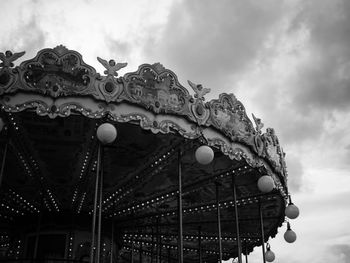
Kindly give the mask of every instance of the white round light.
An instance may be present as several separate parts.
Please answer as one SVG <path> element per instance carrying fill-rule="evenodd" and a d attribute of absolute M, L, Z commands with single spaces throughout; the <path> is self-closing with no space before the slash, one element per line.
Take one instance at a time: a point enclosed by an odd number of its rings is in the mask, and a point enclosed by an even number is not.
<path fill-rule="evenodd" d="M 271 192 L 273 189 L 275 185 L 274 186 L 274 182 L 271 176 L 265 175 L 261 177 L 260 177 L 258 181 L 258 187 L 261 192 L 266 193 Z"/>
<path fill-rule="evenodd" d="M 287 231 L 285 232 L 284 237 L 285 241 L 289 243 L 293 243 L 296 240 L 297 236 L 296 238 L 296 233 L 288 227 Z"/>
<path fill-rule="evenodd" d="M 291 203 L 286 207 L 285 212 L 285 214 L 288 218 L 293 219 L 297 218 L 299 215 L 299 210 L 297 206 L 292 203 Z"/>
<path fill-rule="evenodd" d="M 211 147 L 205 145 L 201 145 L 203 146 L 198 147 L 195 153 L 195 157 L 198 163 L 202 164 L 203 165 L 209 164 L 213 160 L 214 156 L 214 153 Z"/>
<path fill-rule="evenodd" d="M 97 137 L 102 144 L 107 144 L 111 143 L 115 140 L 117 136 L 117 131 L 113 124 L 108 123 L 104 123 L 100 125 L 97 130 Z"/>
<path fill-rule="evenodd" d="M 268 249 L 265 254 L 265 258 L 267 262 L 273 262 L 275 260 L 275 256 L 274 252 L 273 252 L 269 249 Z"/>

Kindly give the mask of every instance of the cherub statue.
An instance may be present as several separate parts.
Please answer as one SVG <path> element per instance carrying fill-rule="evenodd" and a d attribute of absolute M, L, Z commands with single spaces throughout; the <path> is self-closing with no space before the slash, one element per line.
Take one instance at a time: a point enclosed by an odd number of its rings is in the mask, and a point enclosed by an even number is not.
<path fill-rule="evenodd" d="M 194 83 L 189 80 L 188 79 L 188 83 L 194 91 L 195 93 L 194 97 L 200 100 L 205 100 L 204 96 L 211 91 L 209 88 L 202 88 L 204 87 L 200 84 L 196 84 Z"/>
<path fill-rule="evenodd" d="M 97 57 L 97 60 L 107 69 L 103 72 L 107 75 L 109 75 L 117 77 L 118 75 L 117 71 L 127 66 L 127 63 L 115 63 L 115 61 L 113 60 L 109 60 L 109 62 L 99 57 Z"/>
<path fill-rule="evenodd" d="M 14 66 L 13 61 L 17 60 L 19 58 L 25 54 L 25 52 L 14 53 L 14 54 L 10 51 L 6 51 L 5 54 L 1 52 L 0 55 L 0 59 L 2 62 L 1 64 L 0 62 L 0 67 L 12 67 Z"/>
<path fill-rule="evenodd" d="M 252 114 L 252 116 L 254 120 L 256 126 L 256 130 L 260 135 L 262 131 L 260 130 L 262 129 L 264 125 L 261 120 L 260 118 L 256 118 L 254 114 Z"/>

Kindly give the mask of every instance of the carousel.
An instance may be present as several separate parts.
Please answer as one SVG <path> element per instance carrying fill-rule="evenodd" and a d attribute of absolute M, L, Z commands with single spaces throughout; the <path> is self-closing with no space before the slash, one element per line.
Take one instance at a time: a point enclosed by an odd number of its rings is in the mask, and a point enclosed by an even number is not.
<path fill-rule="evenodd" d="M 285 226 L 284 239 L 291 243 L 297 239 L 289 220 L 298 217 L 299 210 L 292 202 L 288 191 L 285 155 L 273 128 L 267 128 L 264 133 L 262 121 L 253 115 L 252 121 L 248 118 L 243 105 L 233 94 L 220 94 L 219 98 L 207 102 L 204 97 L 211 90 L 188 80 L 190 92 L 180 84 L 175 74 L 159 63 L 141 65 L 137 71 L 118 76 L 118 71 L 128 64 L 97 58 L 105 68 L 104 74 L 97 73 L 93 67 L 85 63 L 79 53 L 61 46 L 40 50 L 36 56 L 15 66 L 13 62 L 25 53 L 0 52 L 0 169 L 0 262 L 110 262 L 191 262 L 212 263 L 232 259 L 240 263 L 249 261 L 249 255 L 255 247 L 262 246 L 262 262 L 271 262 L 276 258 L 268 241 L 276 236 L 279 227 Z"/>

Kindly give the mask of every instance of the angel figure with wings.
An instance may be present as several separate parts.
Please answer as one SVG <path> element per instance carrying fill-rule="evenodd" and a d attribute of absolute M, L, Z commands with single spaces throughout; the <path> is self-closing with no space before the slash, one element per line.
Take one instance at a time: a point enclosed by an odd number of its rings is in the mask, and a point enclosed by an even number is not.
<path fill-rule="evenodd" d="M 0 67 L 9 68 L 7 67 L 12 67 L 14 66 L 13 61 L 17 60 L 19 58 L 25 54 L 25 52 L 14 53 L 14 54 L 10 51 L 6 51 L 5 54 L 1 52 L 0 55 L 0 59 L 2 62 L 1 64 L 0 62 Z"/>
<path fill-rule="evenodd" d="M 196 84 L 194 83 L 189 80 L 188 79 L 188 83 L 194 91 L 195 93 L 194 97 L 200 100 L 205 100 L 204 96 L 211 91 L 209 88 L 202 88 L 204 87 L 200 84 Z"/>
<path fill-rule="evenodd" d="M 99 57 L 97 57 L 97 59 L 106 69 L 103 73 L 109 76 L 113 76 L 117 77 L 118 75 L 117 71 L 118 71 L 122 68 L 126 67 L 127 65 L 127 63 L 117 63 L 113 60 L 109 60 L 109 62 Z"/>

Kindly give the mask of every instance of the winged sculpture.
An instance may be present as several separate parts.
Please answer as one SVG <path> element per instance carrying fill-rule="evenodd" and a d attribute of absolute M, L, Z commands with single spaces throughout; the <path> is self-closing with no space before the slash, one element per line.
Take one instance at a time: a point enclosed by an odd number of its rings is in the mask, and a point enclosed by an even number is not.
<path fill-rule="evenodd" d="M 204 101 L 205 100 L 204 96 L 211 91 L 209 88 L 202 88 L 204 87 L 200 84 L 196 84 L 192 82 L 189 80 L 188 79 L 188 83 L 194 91 L 195 93 L 194 97 Z"/>
<path fill-rule="evenodd" d="M 253 113 L 252 116 L 254 120 L 256 126 L 256 130 L 260 135 L 262 131 L 261 130 L 264 126 L 264 125 L 261 120 L 260 118 L 255 117 L 255 116 Z"/>
<path fill-rule="evenodd" d="M 10 51 L 6 51 L 5 54 L 1 52 L 0 55 L 0 59 L 2 62 L 1 64 L 0 62 L 0 67 L 12 67 L 14 66 L 13 61 L 17 60 L 19 58 L 25 54 L 25 52 L 13 53 Z"/>
<path fill-rule="evenodd" d="M 97 57 L 97 60 L 107 69 L 103 72 L 107 75 L 109 75 L 117 77 L 118 75 L 117 71 L 118 71 L 122 68 L 126 67 L 127 65 L 127 63 L 117 63 L 113 60 L 109 60 L 109 62 L 99 57 Z"/>

